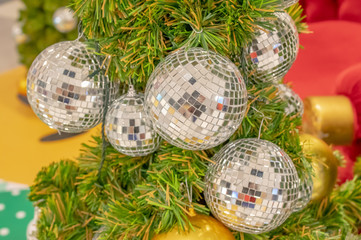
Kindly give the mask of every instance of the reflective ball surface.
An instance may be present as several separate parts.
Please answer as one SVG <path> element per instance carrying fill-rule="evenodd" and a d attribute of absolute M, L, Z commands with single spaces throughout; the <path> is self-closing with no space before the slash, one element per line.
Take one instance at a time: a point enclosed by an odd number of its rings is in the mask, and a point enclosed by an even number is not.
<path fill-rule="evenodd" d="M 112 104 L 107 114 L 105 127 L 108 139 L 114 148 L 123 154 L 136 157 L 137 156 L 145 156 L 155 151 L 159 146 L 161 139 L 153 129 L 151 120 L 146 115 L 144 111 L 144 97 L 141 95 L 135 94 L 134 90 L 130 90 L 128 94 L 121 97 Z"/>
<path fill-rule="evenodd" d="M 304 179 L 300 181 L 298 199 L 296 205 L 294 209 L 294 212 L 300 211 L 301 210 L 307 206 L 311 199 L 313 188 L 313 184 L 311 175 L 307 175 Z"/>
<path fill-rule="evenodd" d="M 280 6 L 281 9 L 285 9 L 297 3 L 299 1 L 297 0 L 282 0 Z"/>
<path fill-rule="evenodd" d="M 245 74 L 254 82 L 277 82 L 286 74 L 296 59 L 299 47 L 299 41 L 297 29 L 291 17 L 286 12 L 276 12 L 275 14 L 276 20 L 272 23 L 275 25 L 272 31 L 260 30 L 256 31 L 254 38 L 245 49 L 246 67 Z"/>
<path fill-rule="evenodd" d="M 277 94 L 283 101 L 287 102 L 287 105 L 285 109 L 285 113 L 286 115 L 297 114 L 302 117 L 304 111 L 304 107 L 302 99 L 290 88 L 283 84 L 279 84 L 275 87 L 277 87 Z"/>
<path fill-rule="evenodd" d="M 118 86 L 109 80 L 99 70 L 100 67 L 97 56 L 83 43 L 78 41 L 67 41 L 55 44 L 47 48 L 39 54 L 32 64 L 28 72 L 27 79 L 27 95 L 29 103 L 37 116 L 50 127 L 62 132 L 75 133 L 85 131 L 94 127 L 101 122 L 104 108 L 105 83 L 109 82 L 109 95 L 110 100 L 114 99 L 118 91 Z M 93 73 L 95 74 L 92 78 L 88 76 Z"/>
<path fill-rule="evenodd" d="M 58 31 L 62 33 L 66 33 L 71 31 L 75 29 L 77 25 L 77 19 L 75 15 L 74 16 L 74 12 L 72 9 L 65 7 L 60 7 L 54 12 L 53 17 L 53 22 L 54 26 Z"/>
<path fill-rule="evenodd" d="M 228 227 L 236 231 L 254 234 L 271 231 L 281 225 L 289 216 L 292 212 L 298 198 L 299 180 L 297 172 L 292 161 L 286 153 L 276 145 L 268 141 L 257 139 L 240 139 L 226 145 L 213 157 L 214 164 L 210 165 L 205 178 L 206 185 L 205 198 L 208 206 L 215 217 Z"/>
<path fill-rule="evenodd" d="M 228 59 L 214 52 L 204 50 L 201 48 L 192 48 L 188 50 L 182 49 L 167 56 L 165 60 L 158 65 L 148 81 L 145 96 L 145 106 L 147 113 L 152 121 L 155 129 L 163 138 L 173 145 L 184 149 L 195 150 L 207 149 L 218 145 L 225 141 L 234 133 L 241 123 L 244 116 L 247 105 L 247 91 L 242 77 L 236 66 Z"/>

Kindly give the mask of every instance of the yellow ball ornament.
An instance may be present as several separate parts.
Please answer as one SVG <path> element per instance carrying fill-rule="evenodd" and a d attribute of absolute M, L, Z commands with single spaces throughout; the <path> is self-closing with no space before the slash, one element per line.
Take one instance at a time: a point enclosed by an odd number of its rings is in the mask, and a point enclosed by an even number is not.
<path fill-rule="evenodd" d="M 195 216 L 190 218 L 190 221 L 194 229 L 187 232 L 183 232 L 176 227 L 172 230 L 170 232 L 156 235 L 152 240 L 221 240 L 219 239 L 226 240 L 235 240 L 235 238 L 228 228 L 227 228 L 221 223 L 214 218 L 206 215 L 198 214 Z"/>
<path fill-rule="evenodd" d="M 21 79 L 18 85 L 18 93 L 23 96 L 26 96 L 27 88 L 27 81 L 25 77 Z"/>
<path fill-rule="evenodd" d="M 312 178 L 313 182 L 313 190 L 311 199 L 315 201 L 321 200 L 332 192 L 332 191 L 337 179 L 338 165 L 338 161 L 334 155 L 332 150 L 325 142 L 318 138 L 314 136 L 307 134 L 301 134 L 300 139 L 302 146 L 304 154 L 312 159 L 312 166 L 315 172 Z"/>

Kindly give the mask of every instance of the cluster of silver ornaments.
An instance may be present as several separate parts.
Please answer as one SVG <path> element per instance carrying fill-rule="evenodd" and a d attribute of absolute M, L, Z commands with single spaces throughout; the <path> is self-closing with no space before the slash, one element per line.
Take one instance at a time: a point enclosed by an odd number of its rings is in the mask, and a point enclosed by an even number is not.
<path fill-rule="evenodd" d="M 144 109 L 144 98 L 142 95 L 136 94 L 132 86 L 131 86 L 128 93 L 117 100 L 111 105 L 106 117 L 106 121 L 105 126 L 107 137 L 114 148 L 123 154 L 136 157 L 137 156 L 145 156 L 155 151 L 159 146 L 161 139 L 153 129 L 151 120 L 146 116 Z"/>
<path fill-rule="evenodd" d="M 53 17 L 53 22 L 54 26 L 58 31 L 62 33 L 66 33 L 71 31 L 75 29 L 77 25 L 77 19 L 75 15 L 73 10 L 69 8 L 65 7 L 60 7 L 54 12 Z"/>
<path fill-rule="evenodd" d="M 306 207 L 309 202 L 310 202 L 312 195 L 313 187 L 313 183 L 312 178 L 310 174 L 309 174 L 305 176 L 305 178 L 301 181 L 300 179 L 299 191 L 298 198 L 294 211 L 295 212 L 299 211 Z"/>
<path fill-rule="evenodd" d="M 299 45 L 298 31 L 291 17 L 285 12 L 277 12 L 274 14 L 277 19 L 273 21 L 274 29 L 270 31 L 260 30 L 256 31 L 255 37 L 249 45 L 244 49 L 246 65 L 245 74 L 254 82 L 277 82 L 286 74 L 294 62 L 298 53 Z"/>
<path fill-rule="evenodd" d="M 228 227 L 234 230 L 242 232 L 255 234 L 269 231 L 281 225 L 289 216 L 292 212 L 298 198 L 299 184 L 299 179 L 296 170 L 292 161 L 286 153 L 276 145 L 268 141 L 257 139 L 240 139 L 224 146 L 213 158 L 215 164 L 209 166 L 205 179 L 206 183 L 205 198 L 208 206 L 215 217 Z"/>
<path fill-rule="evenodd" d="M 286 115 L 297 114 L 302 117 L 304 111 L 304 107 L 302 99 L 290 88 L 283 84 L 278 84 L 277 86 L 276 84 L 277 91 L 277 95 L 285 102 L 287 102 L 287 106 L 285 109 L 285 113 Z"/>
<path fill-rule="evenodd" d="M 299 1 L 297 0 L 282 0 L 280 6 L 281 9 L 285 9 L 297 3 Z"/>
<path fill-rule="evenodd" d="M 28 72 L 27 81 L 27 94 L 28 100 L 35 114 L 45 123 L 50 127 L 62 132 L 75 133 L 85 131 L 94 127 L 101 122 L 104 108 L 104 97 L 107 82 L 109 86 L 109 99 L 111 100 L 115 98 L 118 91 L 118 86 L 109 80 L 100 70 L 100 64 L 97 57 L 93 51 L 89 50 L 85 44 L 77 40 L 57 43 L 47 48 L 39 54 L 32 64 Z M 91 73 L 94 76 L 90 77 Z"/>
<path fill-rule="evenodd" d="M 236 130 L 239 126 L 245 114 L 247 102 L 247 91 L 242 77 L 236 66 L 228 59 L 214 52 L 205 50 L 201 48 L 192 48 L 188 50 L 180 49 L 174 53 L 169 55 L 165 60 L 158 65 L 150 77 L 147 84 L 145 98 L 145 106 L 147 113 L 159 135 L 173 145 L 184 149 L 195 150 L 208 149 L 216 146 L 227 140 Z"/>

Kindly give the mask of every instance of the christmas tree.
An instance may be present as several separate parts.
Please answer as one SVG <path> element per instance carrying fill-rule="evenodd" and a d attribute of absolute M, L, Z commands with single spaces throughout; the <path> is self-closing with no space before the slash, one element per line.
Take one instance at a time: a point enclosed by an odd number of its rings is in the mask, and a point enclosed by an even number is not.
<path fill-rule="evenodd" d="M 179 1 L 175 0 L 126 1 L 106 0 L 74 0 L 72 7 L 81 21 L 82 31 L 76 41 L 58 43 L 43 51 L 34 62 L 28 73 L 28 99 L 38 117 L 51 127 L 64 132 L 82 132 L 102 122 L 102 133 L 83 145 L 83 152 L 76 161 L 64 160 L 53 164 L 40 171 L 31 190 L 30 198 L 40 211 L 36 235 L 38 239 L 287 239 L 344 239 L 358 233 L 361 186 L 358 178 L 317 197 L 308 204 L 312 190 L 312 159 L 302 149 L 299 133 L 302 111 L 301 102 L 293 92 L 284 85 L 279 85 L 295 59 L 298 51 L 298 32 L 307 32 L 307 26 L 302 21 L 302 8 L 297 4 L 283 11 L 295 2 L 282 0 Z M 118 87 L 123 96 L 115 100 Z M 332 188 L 335 182 L 326 183 Z M 86 44 L 79 40 L 84 36 Z"/>

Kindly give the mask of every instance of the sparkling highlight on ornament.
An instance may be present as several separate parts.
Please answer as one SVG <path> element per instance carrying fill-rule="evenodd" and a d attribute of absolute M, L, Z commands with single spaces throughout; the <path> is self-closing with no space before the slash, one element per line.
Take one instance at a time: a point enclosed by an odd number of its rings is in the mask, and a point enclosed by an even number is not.
<path fill-rule="evenodd" d="M 194 231 L 190 229 L 186 232 L 182 231 L 175 227 L 171 231 L 167 233 L 159 234 L 153 237 L 152 240 L 235 240 L 233 234 L 221 223 L 212 217 L 200 214 L 196 214 L 198 215 L 189 218 L 190 221 L 194 229 Z"/>
<path fill-rule="evenodd" d="M 273 21 L 274 29 L 270 31 L 268 30 L 256 30 L 255 37 L 249 45 L 245 48 L 246 66 L 245 74 L 254 82 L 277 82 L 286 74 L 296 59 L 299 47 L 299 41 L 297 29 L 291 17 L 285 12 L 277 12 L 274 14 L 277 19 Z"/>
<path fill-rule="evenodd" d="M 88 130 L 94 127 L 101 122 L 104 108 L 105 83 L 109 81 L 109 99 L 111 100 L 115 98 L 118 91 L 118 86 L 106 78 L 100 70 L 98 59 L 90 49 L 89 51 L 84 43 L 77 41 L 68 41 L 55 44 L 47 48 L 39 54 L 32 64 L 28 72 L 27 81 L 27 94 L 28 100 L 35 114 L 45 123 L 50 127 L 55 129 L 61 132 L 76 133 Z M 95 75 L 90 78 L 91 73 Z"/>
<path fill-rule="evenodd" d="M 298 198 L 299 180 L 296 170 L 292 161 L 286 153 L 276 145 L 268 141 L 257 139 L 240 139 L 224 146 L 213 158 L 215 164 L 210 165 L 205 180 L 206 184 L 205 197 L 208 206 L 215 217 L 228 227 L 236 231 L 254 234 L 271 231 L 281 225 L 289 216 L 292 212 Z"/>
<path fill-rule="evenodd" d="M 287 105 L 285 109 L 285 114 L 288 115 L 295 114 L 299 114 L 299 116 L 302 116 L 304 111 L 304 107 L 302 99 L 291 89 L 285 85 L 283 84 L 279 84 L 275 87 L 277 87 L 277 94 L 283 101 L 287 102 Z"/>
<path fill-rule="evenodd" d="M 145 156 L 155 151 L 159 146 L 161 139 L 153 129 L 151 120 L 146 115 L 144 111 L 144 98 L 142 95 L 136 94 L 132 85 L 128 93 L 128 94 L 121 97 L 112 104 L 107 114 L 105 127 L 108 139 L 114 148 L 123 154 L 136 157 L 137 156 Z"/>
<path fill-rule="evenodd" d="M 152 121 L 155 129 L 163 138 L 173 145 L 184 149 L 195 150 L 208 149 L 216 146 L 227 140 L 236 130 L 239 126 L 245 114 L 247 103 L 247 91 L 242 77 L 236 66 L 228 59 L 214 52 L 204 50 L 201 48 L 192 48 L 188 50 L 181 49 L 174 53 L 169 55 L 166 59 L 157 66 L 148 81 L 145 96 L 145 106 L 147 113 Z"/>
<path fill-rule="evenodd" d="M 294 211 L 295 212 L 299 211 L 305 208 L 310 201 L 311 199 L 313 188 L 313 184 L 311 175 L 307 174 L 303 180 L 301 181 L 300 179 L 299 191 L 298 198 Z"/>
<path fill-rule="evenodd" d="M 71 31 L 74 30 L 77 24 L 77 19 L 75 15 L 73 10 L 69 8 L 65 7 L 60 7 L 54 12 L 53 17 L 53 22 L 54 26 L 58 31 L 62 33 L 66 33 Z"/>

